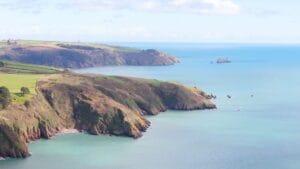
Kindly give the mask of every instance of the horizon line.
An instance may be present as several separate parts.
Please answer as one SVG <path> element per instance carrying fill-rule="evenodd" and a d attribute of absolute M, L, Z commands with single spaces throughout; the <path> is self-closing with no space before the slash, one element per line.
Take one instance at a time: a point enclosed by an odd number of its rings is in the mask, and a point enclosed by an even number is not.
<path fill-rule="evenodd" d="M 160 44 L 158 43 L 165 44 L 271 44 L 296 45 L 300 45 L 300 40 L 299 42 L 277 41 L 259 41 L 255 42 L 247 41 L 225 41 L 221 42 L 215 41 L 173 41 L 102 41 L 88 40 L 90 41 L 82 40 L 56 40 L 38 39 L 34 39 L 8 38 L 2 38 L 0 41 L 13 40 L 20 41 L 18 40 L 28 41 L 32 41 L 59 42 L 81 43 L 99 43 L 103 44 L 114 43 L 146 43 L 153 44 L 155 43 Z"/>

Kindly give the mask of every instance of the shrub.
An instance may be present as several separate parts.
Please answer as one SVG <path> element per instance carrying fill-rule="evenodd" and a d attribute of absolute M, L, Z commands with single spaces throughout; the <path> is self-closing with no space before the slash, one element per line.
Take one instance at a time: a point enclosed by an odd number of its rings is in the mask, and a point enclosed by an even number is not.
<path fill-rule="evenodd" d="M 30 105 L 30 103 L 27 99 L 24 103 L 24 106 L 28 108 Z"/>
<path fill-rule="evenodd" d="M 25 87 L 21 87 L 21 93 L 23 96 L 29 94 L 30 94 L 30 92 L 29 88 Z"/>
<path fill-rule="evenodd" d="M 9 91 L 8 88 L 4 87 L 0 87 L 0 110 L 5 108 L 10 104 L 11 100 L 11 96 Z"/>

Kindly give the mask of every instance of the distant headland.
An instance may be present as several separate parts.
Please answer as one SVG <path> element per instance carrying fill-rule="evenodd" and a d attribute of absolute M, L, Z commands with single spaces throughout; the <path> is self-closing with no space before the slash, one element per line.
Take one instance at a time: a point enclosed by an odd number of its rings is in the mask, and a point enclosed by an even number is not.
<path fill-rule="evenodd" d="M 116 46 L 99 44 L 72 42 L 44 41 L 18 40 L 5 40 L 0 42 L 0 59 L 2 60 L 15 61 L 25 63 L 43 65 L 64 68 L 70 68 L 74 69 L 81 68 L 105 66 L 125 65 L 142 66 L 157 66 L 172 65 L 180 62 L 176 57 L 153 49 L 147 49 L 147 50 Z"/>

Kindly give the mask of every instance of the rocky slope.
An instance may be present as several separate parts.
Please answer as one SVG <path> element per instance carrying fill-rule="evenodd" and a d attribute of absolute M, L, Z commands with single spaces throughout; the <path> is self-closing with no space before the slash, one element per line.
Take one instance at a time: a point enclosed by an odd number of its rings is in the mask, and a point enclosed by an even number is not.
<path fill-rule="evenodd" d="M 156 50 L 151 49 L 147 50 L 143 50 L 128 48 L 104 45 L 73 43 L 47 42 L 31 42 L 17 41 L 14 43 L 6 43 L 4 42 L 0 43 L 0 59 L 4 60 L 21 62 L 26 63 L 34 64 L 51 66 L 65 68 L 81 68 L 101 66 L 116 65 L 134 65 L 149 66 L 170 65 L 178 63 L 178 60 L 174 57 Z"/>
<path fill-rule="evenodd" d="M 48 139 L 57 133 L 65 129 L 76 129 L 80 131 L 85 131 L 91 134 L 105 134 L 129 136 L 135 138 L 140 137 L 150 124 L 148 120 L 143 117 L 143 115 L 155 115 L 168 109 L 183 110 L 206 109 L 214 109 L 215 105 L 211 103 L 205 93 L 196 89 L 188 88 L 178 84 L 153 80 L 108 76 L 80 75 L 68 73 L 53 75 L 46 79 L 40 80 L 37 85 L 37 93 L 26 106 L 18 104 L 11 104 L 7 109 L 0 111 L 0 156 L 5 157 L 25 157 L 29 156 L 27 142 L 41 138 Z"/>

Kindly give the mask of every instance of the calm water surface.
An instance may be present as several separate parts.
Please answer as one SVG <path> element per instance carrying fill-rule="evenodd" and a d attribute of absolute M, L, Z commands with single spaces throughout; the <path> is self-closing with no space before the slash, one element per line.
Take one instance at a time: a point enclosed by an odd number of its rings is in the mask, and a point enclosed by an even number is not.
<path fill-rule="evenodd" d="M 300 79 L 300 46 L 294 45 L 249 45 L 195 44 L 124 44 L 131 47 L 156 48 L 177 56 L 182 62 L 176 66 L 156 67 L 131 67 L 125 66 L 117 67 L 94 68 L 77 70 L 81 73 L 95 73 L 144 77 L 179 82 L 198 87 L 208 92 L 212 92 L 218 96 L 216 103 L 219 109 L 210 111 L 194 111 L 188 112 L 170 111 L 154 117 L 148 117 L 152 124 L 143 137 L 137 140 L 123 137 L 93 136 L 82 134 L 68 134 L 55 137 L 50 140 L 41 140 L 30 144 L 30 150 L 34 156 L 24 160 L 10 160 L 0 161 L 0 169 L 51 169 L 55 168 L 70 169 L 300 169 L 300 163 Z M 221 65 L 209 63 L 221 56 L 229 57 L 234 63 Z M 232 95 L 232 99 L 227 99 L 227 94 Z"/>

